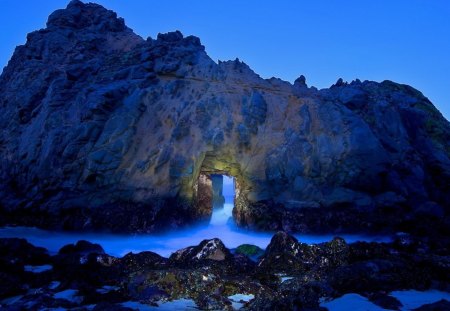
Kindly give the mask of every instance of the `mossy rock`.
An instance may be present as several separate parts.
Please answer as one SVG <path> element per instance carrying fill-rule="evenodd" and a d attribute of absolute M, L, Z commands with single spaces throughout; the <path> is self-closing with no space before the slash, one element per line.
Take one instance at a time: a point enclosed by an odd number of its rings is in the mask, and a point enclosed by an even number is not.
<path fill-rule="evenodd" d="M 235 251 L 236 254 L 242 254 L 247 256 L 251 258 L 258 257 L 264 254 L 264 250 L 257 246 L 249 244 L 243 244 L 239 246 L 238 246 Z"/>

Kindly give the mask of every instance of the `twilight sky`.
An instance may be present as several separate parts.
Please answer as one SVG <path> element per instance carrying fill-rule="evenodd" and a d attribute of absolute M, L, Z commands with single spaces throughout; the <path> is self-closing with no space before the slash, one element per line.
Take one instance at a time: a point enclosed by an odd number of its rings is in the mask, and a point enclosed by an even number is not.
<path fill-rule="evenodd" d="M 145 38 L 149 36 L 155 38 L 158 32 L 179 30 L 185 35 L 199 36 L 210 57 L 216 61 L 238 58 L 248 64 L 253 70 L 264 78 L 277 77 L 292 82 L 302 74 L 306 76 L 308 84 L 321 88 L 328 87 L 341 77 L 348 82 L 354 79 L 381 81 L 387 79 L 410 85 L 420 90 L 433 102 L 446 118 L 450 120 L 450 0 L 379 0 L 375 1 L 345 0 L 300 1 L 230 0 L 211 1 L 203 0 L 126 0 L 95 0 L 100 4 L 117 12 L 135 32 Z M 0 68 L 6 65 L 16 45 L 25 43 L 27 33 L 44 27 L 49 14 L 56 9 L 65 7 L 69 0 L 0 0 Z"/>

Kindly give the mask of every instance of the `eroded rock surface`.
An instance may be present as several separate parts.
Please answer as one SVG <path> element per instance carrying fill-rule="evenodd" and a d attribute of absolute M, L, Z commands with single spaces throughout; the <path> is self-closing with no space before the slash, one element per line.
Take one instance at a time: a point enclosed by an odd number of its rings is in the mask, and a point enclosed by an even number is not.
<path fill-rule="evenodd" d="M 425 228 L 447 228 L 450 197 L 450 125 L 423 94 L 409 86 L 386 81 L 380 83 L 368 81 L 338 82 L 330 88 L 321 90 L 307 86 L 305 77 L 301 76 L 293 85 L 275 78 L 262 79 L 240 60 L 215 63 L 206 53 L 198 38 L 191 36 L 185 37 L 178 31 L 145 40 L 133 33 L 116 14 L 96 4 L 87 4 L 74 0 L 64 9 L 51 13 L 46 28 L 29 34 L 25 45 L 18 47 L 0 78 L 0 172 L 0 202 L 3 222 L 66 229 L 106 229 L 118 231 L 149 231 L 180 226 L 208 215 L 207 211 L 197 209 L 198 179 L 201 174 L 227 174 L 236 177 L 235 219 L 239 225 L 251 228 L 310 232 L 315 231 L 376 231 L 394 227 L 398 230 L 420 230 L 420 223 Z"/>

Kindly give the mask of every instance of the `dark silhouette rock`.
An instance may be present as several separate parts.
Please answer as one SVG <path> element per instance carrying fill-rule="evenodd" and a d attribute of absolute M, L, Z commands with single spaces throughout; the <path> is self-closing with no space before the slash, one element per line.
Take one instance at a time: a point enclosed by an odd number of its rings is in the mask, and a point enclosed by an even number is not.
<path fill-rule="evenodd" d="M 346 242 L 340 238 L 335 238 L 329 242 L 316 245 L 309 245 L 304 243 L 300 243 L 295 237 L 291 236 L 284 232 L 278 232 L 273 237 L 264 254 L 260 259 L 258 264 L 258 268 L 263 271 L 267 271 L 287 273 L 296 273 L 314 270 L 323 272 L 348 264 L 350 250 Z"/>
<path fill-rule="evenodd" d="M 130 253 L 126 254 L 125 256 L 120 259 L 119 264 L 120 270 L 125 273 L 129 273 L 148 270 L 151 269 L 162 269 L 167 266 L 167 258 L 162 257 L 155 253 L 148 251 L 144 251 L 146 252 L 141 252 L 136 254 Z"/>
<path fill-rule="evenodd" d="M 391 296 L 385 294 L 379 293 L 375 293 L 373 294 L 368 297 L 370 301 L 379 306 L 385 309 L 392 310 L 399 310 L 403 306 L 401 302 L 397 299 Z"/>
<path fill-rule="evenodd" d="M 447 300 L 443 299 L 434 303 L 428 304 L 426 304 L 419 307 L 420 308 L 412 309 L 415 311 L 434 311 L 449 310 L 450 308 L 450 302 Z"/>
<path fill-rule="evenodd" d="M 82 255 L 88 255 L 92 253 L 97 254 L 104 254 L 104 250 L 103 249 L 99 244 L 95 244 L 84 240 L 80 240 L 75 244 L 69 244 L 64 246 L 59 250 L 58 254 L 63 255 L 69 255 L 73 254 Z"/>
<path fill-rule="evenodd" d="M 277 272 L 299 272 L 307 270 L 308 263 L 312 254 L 309 246 L 303 243 L 299 243 L 295 237 L 291 236 L 284 232 L 277 232 L 272 238 L 270 243 L 267 247 L 264 254 L 260 259 L 258 265 L 259 269 Z"/>
<path fill-rule="evenodd" d="M 0 258 L 5 261 L 4 264 L 12 264 L 16 266 L 31 265 L 42 265 L 50 263 L 50 256 L 45 248 L 35 246 L 29 243 L 27 240 L 18 238 L 0 238 Z"/>
<path fill-rule="evenodd" d="M 228 174 L 236 179 L 235 218 L 238 225 L 250 228 L 307 232 L 334 231 L 410 231 L 445 230 L 450 198 L 450 124 L 423 94 L 409 86 L 390 82 L 354 81 L 346 84 L 341 78 L 329 89 L 318 90 L 307 86 L 303 75 L 293 85 L 275 78 L 264 80 L 239 60 L 215 63 L 206 53 L 198 37 L 185 37 L 178 31 L 145 40 L 133 33 L 115 13 L 95 4 L 72 1 L 66 8 L 51 13 L 46 28 L 28 34 L 26 45 L 18 46 L 0 78 L 0 147 L 0 205 L 3 223 L 39 226 L 49 228 L 146 232 L 178 227 L 210 216 L 199 199 L 205 190 L 199 189 L 199 175 Z"/>

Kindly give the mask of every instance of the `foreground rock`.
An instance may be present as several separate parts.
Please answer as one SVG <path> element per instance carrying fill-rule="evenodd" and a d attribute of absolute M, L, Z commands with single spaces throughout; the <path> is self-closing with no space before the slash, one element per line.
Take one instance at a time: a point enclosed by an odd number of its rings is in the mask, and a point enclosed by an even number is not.
<path fill-rule="evenodd" d="M 349 255 L 349 248 L 345 241 L 340 238 L 336 238 L 329 242 L 311 246 L 303 243 L 299 243 L 295 237 L 291 236 L 284 232 L 278 232 L 272 239 L 265 252 L 261 258 L 258 265 L 259 269 L 282 273 L 301 273 L 315 269 L 323 271 L 332 268 L 345 265 L 348 261 Z"/>
<path fill-rule="evenodd" d="M 4 280 L 8 281 L 10 288 L 0 287 L 0 306 L 8 309 L 84 308 L 90 306 L 97 310 L 127 310 L 124 306 L 155 306 L 170 301 L 192 304 L 203 310 L 237 310 L 320 310 L 320 302 L 348 294 L 359 295 L 379 306 L 395 310 L 402 304 L 389 293 L 393 291 L 411 289 L 420 290 L 435 289 L 450 293 L 450 256 L 448 249 L 436 248 L 426 241 L 409 237 L 410 245 L 406 247 L 397 241 L 390 243 L 369 243 L 361 242 L 348 244 L 338 237 L 327 243 L 308 245 L 283 232 L 277 232 L 257 264 L 242 254 L 232 254 L 219 239 L 204 240 L 200 244 L 177 251 L 168 259 L 149 251 L 134 254 L 130 253 L 121 258 L 115 258 L 107 255 L 100 246 L 84 241 L 63 247 L 58 254 L 51 257 L 22 240 L 14 239 L 0 239 L 0 243 L 6 251 L 2 250 L 0 260 L 7 263 L 11 258 L 10 250 L 19 244 L 25 247 L 34 259 L 23 253 L 18 253 L 16 264 L 10 264 L 8 269 L 0 268 Z M 22 264 L 50 264 L 51 270 L 27 272 Z M 445 300 L 418 308 L 420 310 L 445 309 L 449 302 Z"/>
<path fill-rule="evenodd" d="M 33 273 L 25 270 L 25 266 L 41 266 L 50 264 L 51 260 L 46 250 L 43 248 L 33 246 L 24 239 L 13 238 L 11 239 L 0 239 L 0 279 L 2 280 L 0 283 L 0 299 L 10 296 L 14 296 L 25 292 L 31 287 L 42 286 L 45 282 L 49 280 L 47 272 L 40 274 L 40 277 L 36 277 Z"/>
<path fill-rule="evenodd" d="M 25 45 L 19 46 L 0 77 L 0 205 L 2 222 L 63 229 L 104 229 L 118 231 L 152 231 L 179 226 L 195 220 L 208 218 L 213 200 L 211 175 L 226 174 L 236 177 L 237 191 L 235 217 L 239 225 L 252 228 L 303 232 L 374 231 L 382 230 L 427 232 L 449 230 L 450 125 L 423 94 L 411 87 L 387 81 L 379 83 L 368 81 L 338 82 L 328 89 L 319 90 L 307 86 L 303 75 L 293 84 L 274 78 L 262 79 L 240 60 L 215 63 L 206 53 L 198 38 L 174 32 L 145 40 L 134 34 L 116 14 L 96 4 L 87 4 L 74 0 L 64 9 L 51 13 L 46 28 L 29 34 Z"/>

